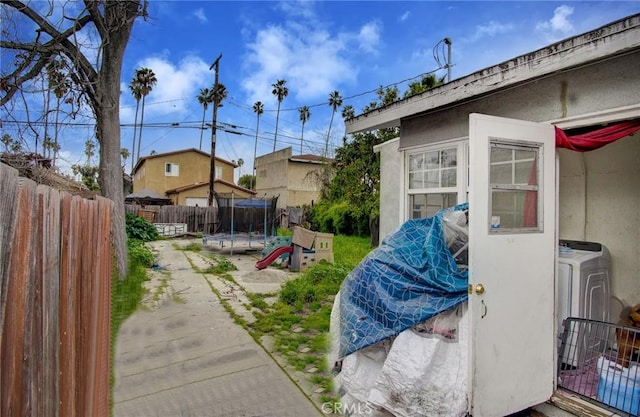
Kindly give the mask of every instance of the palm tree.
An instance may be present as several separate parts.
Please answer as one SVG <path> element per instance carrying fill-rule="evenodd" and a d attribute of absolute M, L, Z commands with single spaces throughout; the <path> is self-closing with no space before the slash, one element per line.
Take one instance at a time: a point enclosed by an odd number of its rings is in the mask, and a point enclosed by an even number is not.
<path fill-rule="evenodd" d="M 345 120 L 353 118 L 355 115 L 355 110 L 353 106 L 351 105 L 347 105 L 343 107 L 341 114 L 343 118 Z"/>
<path fill-rule="evenodd" d="M 329 139 L 330 137 L 330 133 L 334 116 L 338 108 L 342 105 L 343 99 L 340 95 L 340 93 L 336 90 L 329 95 L 328 103 L 332 108 L 332 114 L 329 127 L 328 129 L 327 136 L 325 143 L 325 148 L 324 155 L 325 159 L 327 156 Z"/>
<path fill-rule="evenodd" d="M 255 166 L 257 149 L 257 145 L 259 126 L 260 117 L 264 111 L 264 107 L 262 102 L 258 101 L 253 105 L 253 111 L 257 114 L 257 119 L 256 134 L 254 147 L 253 170 L 253 176 L 257 175 L 256 174 Z M 253 178 L 251 178 L 250 183 L 250 189 L 253 189 Z"/>
<path fill-rule="evenodd" d="M 300 150 L 300 154 L 302 154 L 303 148 L 302 150 L 303 144 L 304 128 L 306 123 L 309 119 L 311 115 L 310 111 L 308 106 L 303 106 L 303 107 L 299 109 L 299 118 L 302 123 L 301 142 Z"/>
<path fill-rule="evenodd" d="M 278 79 L 276 83 L 272 84 L 273 89 L 272 94 L 277 97 L 278 103 L 277 114 L 275 131 L 274 136 L 274 140 L 273 153 L 276 149 L 277 135 L 280 109 L 281 103 L 288 94 L 288 88 L 285 86 L 286 82 L 284 79 Z"/>
<path fill-rule="evenodd" d="M 156 74 L 151 69 L 147 68 L 141 68 L 136 70 L 135 79 L 136 79 L 136 83 L 140 85 L 141 92 L 142 98 L 142 103 L 140 123 L 140 128 L 138 140 L 137 159 L 139 159 L 141 147 L 141 142 L 143 127 L 144 114 L 145 104 L 145 100 L 146 96 L 150 93 L 157 82 Z"/>
<path fill-rule="evenodd" d="M 237 164 L 239 168 L 239 176 L 243 175 L 242 174 L 242 167 L 244 164 L 244 160 L 241 158 L 239 158 L 237 162 Z"/>
<path fill-rule="evenodd" d="M 134 129 L 132 145 L 131 160 L 131 171 L 133 171 L 134 165 L 136 161 L 136 138 L 137 128 L 138 114 L 140 102 L 142 98 L 142 89 L 135 76 L 134 76 L 129 86 L 129 88 L 133 96 L 136 101 L 136 108 L 134 122 Z"/>
<path fill-rule="evenodd" d="M 222 101 L 227 98 L 228 94 L 226 87 L 223 83 L 219 83 L 214 85 L 210 93 L 210 99 L 213 104 L 217 107 L 223 107 Z"/>
<path fill-rule="evenodd" d="M 202 88 L 200 92 L 197 97 L 198 102 L 203 106 L 203 115 L 202 120 L 200 140 L 199 149 L 200 151 L 202 148 L 202 141 L 203 137 L 204 127 L 206 112 L 210 103 L 212 103 L 211 90 L 208 88 Z"/>

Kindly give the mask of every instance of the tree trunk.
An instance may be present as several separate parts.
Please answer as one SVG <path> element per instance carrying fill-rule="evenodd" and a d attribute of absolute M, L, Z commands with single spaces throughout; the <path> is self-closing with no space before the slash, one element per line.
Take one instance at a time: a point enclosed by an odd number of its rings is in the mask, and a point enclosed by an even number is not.
<path fill-rule="evenodd" d="M 98 74 L 97 87 L 97 102 L 94 107 L 97 122 L 96 129 L 96 135 L 100 145 L 100 172 L 99 181 L 102 194 L 114 202 L 112 229 L 116 265 L 118 273 L 122 280 L 127 275 L 127 242 L 125 226 L 125 215 L 123 181 L 123 173 L 120 163 L 120 155 L 121 145 L 119 107 L 121 74 L 123 57 L 133 24 L 133 18 L 129 22 L 121 24 L 109 32 L 109 39 L 103 40 L 103 51 L 102 66 Z M 109 20 L 108 11 L 105 19 Z"/>

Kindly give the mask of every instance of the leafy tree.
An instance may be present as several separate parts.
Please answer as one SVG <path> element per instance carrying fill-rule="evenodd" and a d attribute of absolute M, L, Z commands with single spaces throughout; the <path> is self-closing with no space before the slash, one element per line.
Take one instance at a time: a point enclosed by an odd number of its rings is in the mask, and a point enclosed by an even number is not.
<path fill-rule="evenodd" d="M 326 139 L 325 144 L 324 156 L 327 157 L 328 153 L 328 146 L 330 137 L 330 133 L 334 116 L 337 110 L 343 103 L 343 99 L 338 91 L 333 91 L 330 95 L 328 101 L 329 106 L 332 107 L 332 114 L 328 130 Z"/>
<path fill-rule="evenodd" d="M 253 110 L 257 117 L 256 133 L 254 146 L 253 169 L 252 181 L 250 184 L 249 189 L 254 189 L 255 174 L 256 174 L 255 166 L 257 150 L 257 145 L 260 117 L 264 111 L 264 107 L 262 102 L 258 101 L 253 105 Z"/>
<path fill-rule="evenodd" d="M 253 175 L 249 174 L 245 174 L 241 176 L 240 176 L 238 181 L 238 185 L 248 189 L 254 189 L 255 179 Z"/>
<path fill-rule="evenodd" d="M 96 138 L 100 145 L 100 169 L 99 181 L 103 195 L 114 201 L 114 211 L 112 216 L 115 253 L 118 273 L 124 278 L 126 272 L 127 254 L 123 187 L 120 163 L 120 152 L 121 146 L 119 108 L 121 69 L 124 54 L 134 22 L 138 16 L 146 16 L 147 1 L 135 0 L 111 1 L 85 1 L 83 7 L 65 7 L 65 2 L 55 2 L 41 10 L 39 2 L 28 3 L 17 0 L 3 0 L 2 4 L 10 17 L 16 23 L 13 28 L 35 26 L 35 30 L 25 30 L 5 31 L 4 21 L 0 46 L 6 51 L 12 51 L 12 55 L 6 54 L 2 57 L 12 61 L 9 72 L 2 74 L 0 81 L 4 94 L 0 99 L 0 106 L 4 106 L 18 94 L 27 93 L 30 87 L 53 57 L 62 56 L 69 62 L 68 75 L 80 93 L 84 103 L 88 104 L 96 119 Z M 93 39 L 91 43 L 81 44 L 77 39 Z M 70 15 L 72 10 L 77 10 L 77 16 Z M 98 51 L 92 50 L 93 45 L 97 45 Z M 56 20 L 60 15 L 65 18 Z"/>
<path fill-rule="evenodd" d="M 379 211 L 379 198 L 380 164 L 378 155 L 373 150 L 374 146 L 398 136 L 398 129 L 392 128 L 354 134 L 349 141 L 344 136 L 342 146 L 338 147 L 332 163 L 333 174 L 330 180 L 326 182 L 326 188 L 321 194 L 321 201 L 313 207 L 310 216 L 311 226 L 327 232 L 364 235 L 370 234 L 371 222 L 377 219 Z M 380 88 L 377 92 L 377 99 L 365 106 L 365 112 L 398 100 L 398 91 L 396 87 Z M 346 105 L 341 114 L 346 118 L 352 117 L 352 110 Z"/>
<path fill-rule="evenodd" d="M 308 106 L 304 106 L 299 109 L 299 117 L 302 124 L 301 141 L 300 150 L 300 154 L 302 154 L 303 150 L 303 146 L 304 128 L 306 123 L 309 119 L 311 115 L 310 111 Z"/>
<path fill-rule="evenodd" d="M 283 79 L 279 79 L 271 86 L 273 87 L 272 94 L 276 97 L 278 102 L 276 122 L 274 137 L 274 141 L 273 152 L 275 152 L 276 148 L 277 137 L 279 118 L 280 109 L 281 103 L 288 94 L 288 89 L 286 86 L 286 81 Z"/>
<path fill-rule="evenodd" d="M 130 154 L 129 150 L 126 148 L 121 148 L 121 150 L 122 166 L 123 171 L 126 164 L 126 160 L 129 158 Z"/>
<path fill-rule="evenodd" d="M 202 148 L 202 143 L 203 135 L 205 128 L 205 117 L 208 106 L 212 101 L 211 92 L 209 88 L 202 88 L 200 92 L 197 97 L 198 102 L 203 106 L 203 112 L 200 138 L 199 149 L 200 151 Z"/>
<path fill-rule="evenodd" d="M 406 98 L 423 92 L 433 88 L 436 86 L 443 84 L 446 76 L 440 78 L 436 78 L 435 74 L 429 74 L 422 77 L 420 81 L 416 81 L 409 84 L 409 89 L 404 93 L 403 98 Z"/>
<path fill-rule="evenodd" d="M 143 128 L 145 102 L 146 96 L 150 93 L 157 82 L 156 74 L 150 68 L 140 68 L 135 71 L 134 79 L 142 97 L 142 101 L 140 123 L 140 127 L 138 141 L 138 146 L 136 160 L 140 159 L 141 144 Z"/>

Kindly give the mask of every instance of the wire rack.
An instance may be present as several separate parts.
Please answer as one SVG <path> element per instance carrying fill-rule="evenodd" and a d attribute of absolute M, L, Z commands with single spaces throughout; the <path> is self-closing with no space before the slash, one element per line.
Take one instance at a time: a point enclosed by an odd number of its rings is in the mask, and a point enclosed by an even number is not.
<path fill-rule="evenodd" d="M 640 347 L 640 329 L 592 320 L 573 318 L 568 318 L 563 322 L 564 328 L 558 358 L 558 387 L 576 394 L 592 402 L 626 416 L 639 416 L 640 400 L 640 365 L 638 354 Z"/>

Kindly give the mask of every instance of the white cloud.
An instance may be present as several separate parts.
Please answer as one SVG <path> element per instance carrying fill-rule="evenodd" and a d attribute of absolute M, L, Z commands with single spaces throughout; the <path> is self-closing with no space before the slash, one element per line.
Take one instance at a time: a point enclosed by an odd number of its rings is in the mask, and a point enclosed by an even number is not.
<path fill-rule="evenodd" d="M 492 37 L 510 32 L 516 27 L 510 23 L 505 24 L 494 21 L 490 21 L 487 25 L 480 25 L 476 26 L 475 32 L 469 37 L 464 40 L 470 42 L 474 42 L 479 40 L 485 37 Z"/>
<path fill-rule="evenodd" d="M 188 100 L 192 97 L 194 102 L 199 89 L 213 83 L 213 73 L 209 69 L 209 65 L 200 58 L 193 56 L 187 56 L 177 63 L 173 63 L 165 56 L 145 58 L 137 63 L 136 68 L 144 67 L 152 69 L 158 81 L 151 92 L 146 98 L 145 113 L 145 120 L 151 120 L 154 116 L 171 115 L 185 115 L 193 103 Z M 135 102 L 132 98 L 127 84 L 121 84 L 123 107 L 121 111 L 121 119 L 132 121 L 135 110 Z M 211 80 L 208 82 L 203 80 Z"/>
<path fill-rule="evenodd" d="M 554 14 L 552 18 L 548 21 L 540 22 L 536 25 L 536 30 L 543 31 L 560 32 L 564 34 L 570 33 L 574 29 L 572 24 L 569 22 L 568 17 L 572 15 L 574 11 L 573 7 L 565 5 L 561 5 L 554 10 Z"/>
<path fill-rule="evenodd" d="M 200 9 L 196 9 L 193 13 L 193 17 L 194 15 L 200 22 L 204 23 L 208 21 L 207 17 L 205 14 L 203 9 L 202 8 L 198 8 Z"/>
<path fill-rule="evenodd" d="M 410 11 L 406 11 L 399 17 L 399 21 L 403 22 L 407 20 L 410 16 Z"/>
<path fill-rule="evenodd" d="M 376 47 L 380 44 L 380 35 L 381 29 L 379 24 L 375 22 L 371 22 L 366 24 L 360 28 L 360 31 L 358 35 L 359 46 L 362 51 L 369 53 L 377 53 Z"/>
<path fill-rule="evenodd" d="M 245 62 L 245 69 L 248 76 L 242 82 L 243 89 L 247 91 L 249 102 L 262 101 L 275 103 L 271 85 L 278 79 L 286 79 L 290 94 L 295 94 L 297 99 L 302 101 L 317 100 L 325 101 L 329 93 L 334 90 L 340 90 L 340 86 L 353 82 L 356 78 L 358 73 L 356 52 L 375 54 L 380 41 L 381 25 L 376 22 L 368 22 L 355 31 L 332 34 L 327 30 L 316 23 L 297 20 L 281 26 L 271 26 L 258 30 L 253 41 L 246 45 L 247 51 Z"/>

